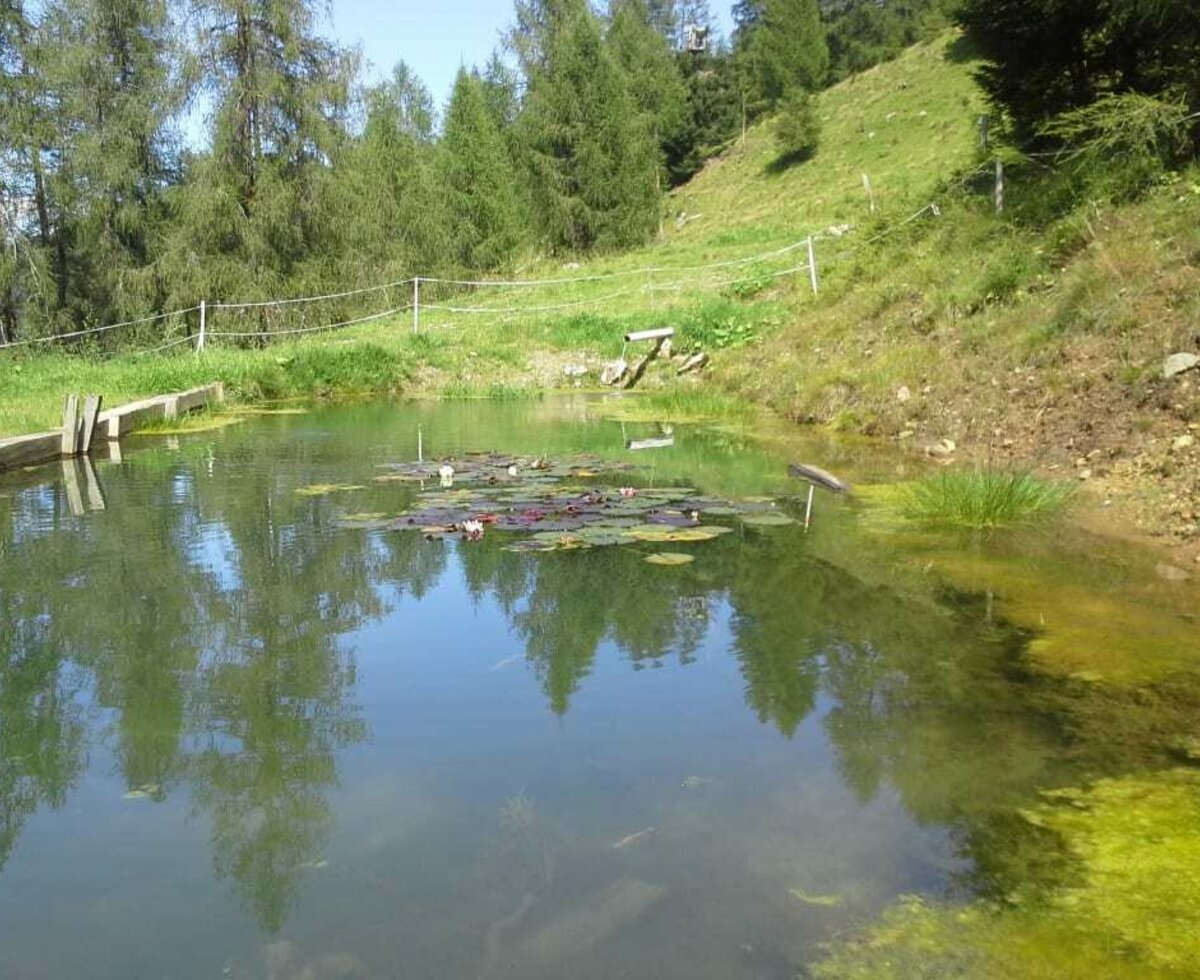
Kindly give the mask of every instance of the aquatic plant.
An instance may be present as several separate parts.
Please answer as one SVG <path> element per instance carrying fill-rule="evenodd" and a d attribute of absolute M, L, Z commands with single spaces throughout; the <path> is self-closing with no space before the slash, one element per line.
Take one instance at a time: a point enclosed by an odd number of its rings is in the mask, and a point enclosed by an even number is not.
<path fill-rule="evenodd" d="M 1072 497 L 1075 487 L 1064 482 L 1043 480 L 1028 473 L 979 469 L 959 471 L 946 471 L 913 483 L 905 489 L 900 498 L 900 510 L 905 517 L 922 523 L 984 529 L 1031 522 L 1049 517 L 1060 510 Z"/>

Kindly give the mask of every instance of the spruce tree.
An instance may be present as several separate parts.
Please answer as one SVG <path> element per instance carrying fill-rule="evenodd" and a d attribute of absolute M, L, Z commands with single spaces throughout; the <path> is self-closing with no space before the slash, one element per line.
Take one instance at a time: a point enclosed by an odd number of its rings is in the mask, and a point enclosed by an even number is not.
<path fill-rule="evenodd" d="M 644 0 L 613 0 L 607 45 L 624 73 L 626 85 L 658 149 L 660 167 L 665 157 L 665 148 L 677 142 L 686 125 L 688 109 L 688 91 L 674 55 L 667 41 L 654 29 Z"/>
<path fill-rule="evenodd" d="M 627 89 L 624 77 L 603 43 L 599 26 L 585 0 L 546 0 L 551 5 L 545 33 L 538 39 L 542 61 L 530 74 L 521 127 L 537 187 L 535 193 L 540 226 L 552 247 L 563 249 L 615 248 L 643 241 L 658 224 L 657 168 L 652 138 Z"/>
<path fill-rule="evenodd" d="M 489 108 L 483 84 L 477 76 L 460 68 L 446 114 L 441 153 L 443 186 L 447 199 L 453 245 L 458 261 L 467 269 L 491 270 L 499 267 L 511 258 L 519 242 L 520 222 L 513 169 L 503 137 Z"/>
<path fill-rule="evenodd" d="M 797 88 L 814 91 L 824 86 L 829 66 L 829 52 L 817 0 L 763 0 L 743 13 L 741 18 L 748 26 L 739 28 L 738 42 L 739 53 L 752 84 L 751 99 L 765 108 L 773 107 L 790 91 Z"/>

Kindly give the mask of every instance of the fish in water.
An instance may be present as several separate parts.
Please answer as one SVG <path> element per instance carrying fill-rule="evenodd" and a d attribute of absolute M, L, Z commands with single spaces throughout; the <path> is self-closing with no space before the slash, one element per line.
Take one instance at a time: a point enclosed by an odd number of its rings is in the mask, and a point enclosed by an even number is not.
<path fill-rule="evenodd" d="M 491 666 L 488 672 L 495 672 L 521 662 L 522 658 L 519 654 L 504 658 Z"/>
<path fill-rule="evenodd" d="M 613 849 L 625 849 L 635 844 L 644 838 L 654 833 L 657 828 L 649 827 L 640 831 L 633 833 L 622 838 L 612 844 Z"/>

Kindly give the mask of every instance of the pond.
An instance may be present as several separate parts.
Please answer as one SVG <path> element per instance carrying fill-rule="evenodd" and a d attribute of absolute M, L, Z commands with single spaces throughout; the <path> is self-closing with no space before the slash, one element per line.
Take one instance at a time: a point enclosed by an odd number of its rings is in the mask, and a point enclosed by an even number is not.
<path fill-rule="evenodd" d="M 487 526 L 481 541 L 394 528 L 433 488 L 385 477 L 392 463 L 489 450 L 537 460 L 606 460 L 597 473 L 564 478 L 596 489 L 674 487 L 799 518 L 805 503 L 785 464 L 798 455 L 854 477 L 892 478 L 899 463 L 862 448 L 793 443 L 775 450 L 734 429 L 611 422 L 594 399 L 568 398 L 516 403 L 374 403 L 259 415 L 223 430 L 128 441 L 122 461 L 97 463 L 81 514 L 54 469 L 0 478 L 0 975 L 11 980 L 58 977 L 792 978 L 823 956 L 826 944 L 874 919 L 904 894 L 955 903 L 1009 893 L 1052 863 L 1028 859 L 1031 832 L 1014 818 L 1043 791 L 1165 760 L 1157 714 L 1152 738 L 1103 739 L 1095 685 L 1035 670 L 1029 624 L 1006 617 L 1001 595 L 927 575 L 930 546 L 872 532 L 856 503 L 818 496 L 813 526 L 704 515 L 704 523 L 731 529 L 710 540 L 527 552 L 511 549 L 515 534 Z M 644 560 L 664 550 L 694 559 L 677 567 Z"/>

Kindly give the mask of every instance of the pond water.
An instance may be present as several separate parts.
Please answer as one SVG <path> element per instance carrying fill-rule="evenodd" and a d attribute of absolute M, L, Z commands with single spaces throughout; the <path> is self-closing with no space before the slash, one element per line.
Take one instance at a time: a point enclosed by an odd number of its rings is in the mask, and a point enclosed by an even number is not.
<path fill-rule="evenodd" d="M 391 461 L 479 449 L 556 457 L 584 451 L 642 467 L 621 478 L 639 486 L 686 484 L 711 495 L 777 497 L 784 513 L 803 512 L 785 460 L 734 431 L 606 422 L 587 398 L 520 403 L 369 404 L 255 418 L 219 431 L 127 442 L 123 461 L 95 467 L 105 508 L 74 517 L 57 469 L 0 479 L 0 976 L 13 980 L 56 977 L 791 978 L 821 955 L 822 944 L 873 918 L 904 893 L 956 900 L 1002 892 L 1027 872 L 1010 815 L 1041 791 L 1120 764 L 1089 749 L 1048 683 L 1022 659 L 1029 636 L 976 594 L 947 588 L 904 590 L 888 580 L 889 545 L 862 534 L 852 505 L 821 496 L 813 526 L 750 527 L 725 517 L 733 532 L 711 541 L 668 545 L 696 559 L 678 568 L 645 563 L 655 543 L 540 554 L 512 553 L 500 531 L 475 542 L 338 523 L 346 514 L 404 512 L 421 488 L 376 480 Z M 849 450 L 809 446 L 809 460 L 856 473 L 893 465 Z M 648 436 L 674 445 L 633 452 L 626 443 Z M 319 483 L 363 489 L 298 494 Z"/>

